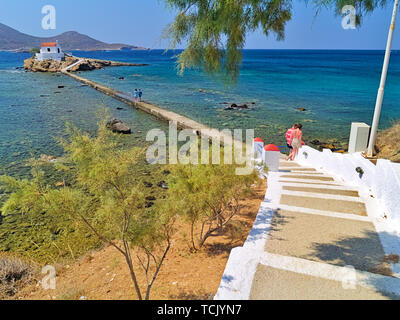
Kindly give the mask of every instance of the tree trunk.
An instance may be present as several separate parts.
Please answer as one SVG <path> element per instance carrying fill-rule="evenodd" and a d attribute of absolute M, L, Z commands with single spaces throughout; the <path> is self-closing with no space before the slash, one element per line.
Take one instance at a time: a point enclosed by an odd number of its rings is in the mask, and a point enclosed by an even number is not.
<path fill-rule="evenodd" d="M 129 245 L 124 240 L 124 245 L 126 253 L 125 254 L 125 258 L 128 265 L 130 271 L 130 275 L 135 287 L 136 292 L 139 300 L 143 300 L 140 290 L 135 273 L 133 268 L 132 259 L 129 250 Z"/>

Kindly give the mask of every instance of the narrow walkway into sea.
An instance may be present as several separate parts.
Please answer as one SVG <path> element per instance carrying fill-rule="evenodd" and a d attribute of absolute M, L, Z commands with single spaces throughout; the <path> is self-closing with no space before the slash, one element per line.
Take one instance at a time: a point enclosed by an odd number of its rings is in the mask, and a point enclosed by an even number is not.
<path fill-rule="evenodd" d="M 225 144 L 227 141 L 231 141 L 232 137 L 230 136 L 226 136 L 223 132 L 200 123 L 179 114 L 143 101 L 136 101 L 132 96 L 128 94 L 103 85 L 79 76 L 67 71 L 70 66 L 62 71 L 62 73 L 71 77 L 80 82 L 90 86 L 95 89 L 105 94 L 123 102 L 137 109 L 141 110 L 162 120 L 175 122 L 180 129 L 193 129 L 199 135 L 201 131 L 202 137 L 208 137 L 208 139 L 217 139 Z M 80 61 L 76 62 L 80 64 Z"/>

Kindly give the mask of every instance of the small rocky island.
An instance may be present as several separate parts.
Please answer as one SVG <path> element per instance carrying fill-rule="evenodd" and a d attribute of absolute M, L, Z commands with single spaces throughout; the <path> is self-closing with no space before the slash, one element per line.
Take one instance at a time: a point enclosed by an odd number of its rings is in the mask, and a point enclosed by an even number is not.
<path fill-rule="evenodd" d="M 88 71 L 97 69 L 101 69 L 105 67 L 114 66 L 145 66 L 148 64 L 137 64 L 120 62 L 92 59 L 74 57 L 70 56 L 66 56 L 64 60 L 60 61 L 48 59 L 49 60 L 39 60 L 34 57 L 28 59 L 24 61 L 24 69 L 28 71 L 37 72 L 60 72 L 72 65 L 72 67 L 68 69 L 69 72 Z"/>

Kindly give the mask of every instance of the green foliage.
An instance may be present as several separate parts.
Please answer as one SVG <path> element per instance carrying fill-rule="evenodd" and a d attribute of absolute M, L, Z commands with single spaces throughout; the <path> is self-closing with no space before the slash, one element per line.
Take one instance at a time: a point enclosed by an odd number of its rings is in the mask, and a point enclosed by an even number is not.
<path fill-rule="evenodd" d="M 139 299 L 143 298 L 133 265 L 132 253 L 134 253 L 143 269 L 147 280 L 145 298 L 149 298 L 150 290 L 170 247 L 170 240 L 174 218 L 166 211 L 145 208 L 145 194 L 141 188 L 141 179 L 135 176 L 136 167 L 141 165 L 139 158 L 143 151 L 137 148 L 127 149 L 121 143 L 120 136 L 113 133 L 107 129 L 104 122 L 99 127 L 97 137 L 92 137 L 71 126 L 67 126 L 68 138 L 61 141 L 66 153 L 63 163 L 58 165 L 59 169 L 74 175 L 75 184 L 57 189 L 52 188 L 44 184 L 40 170 L 33 171 L 33 180 L 19 180 L 9 177 L 2 177 L 1 181 L 4 191 L 9 192 L 10 196 L 1 209 L 4 214 L 22 213 L 29 217 L 44 213 L 57 221 L 59 217 L 69 217 L 73 223 L 77 223 L 102 241 L 116 248 L 125 258 Z"/>
<path fill-rule="evenodd" d="M 87 234 L 87 230 L 77 223 L 71 220 L 69 216 L 63 214 L 59 215 L 54 215 L 46 209 L 47 205 L 46 197 L 52 192 L 51 186 L 47 182 L 43 169 L 38 161 L 30 160 L 30 164 L 32 168 L 32 179 L 18 179 L 7 176 L 0 176 L 0 193 L 4 192 L 4 196 L 5 200 L 0 209 L 2 214 L 0 226 L 0 251 L 8 251 L 19 254 L 39 262 L 48 263 L 53 263 L 63 258 L 79 256 L 91 248 L 97 247 L 100 243 L 94 238 Z"/>
<path fill-rule="evenodd" d="M 181 73 L 187 68 L 200 68 L 211 73 L 224 72 L 228 80 L 236 80 L 239 73 L 239 66 L 242 60 L 241 50 L 244 46 L 247 33 L 260 29 L 267 36 L 274 34 L 278 40 L 283 40 L 285 35 L 285 26 L 292 16 L 292 0 L 165 0 L 170 7 L 178 11 L 175 21 L 168 27 L 167 34 L 171 40 L 171 47 L 174 48 L 178 45 L 187 42 L 187 48 L 179 55 L 178 66 Z M 376 8 L 385 6 L 387 0 L 313 0 L 312 3 L 317 15 L 322 8 L 331 9 L 340 16 L 342 7 L 346 5 L 353 5 L 357 12 L 356 21 L 359 25 L 364 14 L 372 12 Z"/>
<path fill-rule="evenodd" d="M 113 133 L 102 123 L 95 138 L 71 126 L 67 125 L 67 138 L 60 141 L 65 151 L 65 156 L 57 161 L 55 165 L 64 181 L 56 187 L 48 181 L 42 170 L 43 163 L 32 161 L 32 179 L 17 179 L 6 176 L 0 177 L 0 189 L 6 194 L 6 199 L 1 209 L 4 220 L 0 225 L 0 250 L 9 250 L 7 241 L 12 239 L 14 245 L 19 253 L 42 254 L 51 248 L 55 250 L 45 259 L 54 261 L 68 253 L 73 258 L 86 251 L 99 241 L 111 245 L 122 254 L 128 267 L 137 295 L 139 299 L 149 299 L 151 288 L 169 251 L 176 217 L 181 216 L 191 224 L 191 242 L 194 250 L 202 246 L 208 238 L 221 232 L 239 211 L 239 198 L 246 193 L 257 178 L 255 173 L 246 176 L 236 175 L 237 165 L 176 165 L 171 168 L 168 192 L 158 189 L 157 200 L 153 207 L 148 207 L 149 189 L 144 187 L 144 179 L 148 180 L 150 176 L 137 174 L 143 170 L 143 149 L 126 147 L 121 136 Z M 145 283 L 137 281 L 137 274 L 141 269 L 144 275 Z M 7 228 L 3 228 L 5 220 Z"/>
<path fill-rule="evenodd" d="M 31 53 L 33 57 L 34 55 L 35 57 L 36 53 L 40 53 L 40 49 L 38 48 L 33 48 L 30 50 L 30 54 Z"/>
<path fill-rule="evenodd" d="M 180 10 L 174 22 L 169 28 L 168 32 L 171 37 L 172 48 L 184 41 L 189 41 L 186 49 L 180 56 L 178 62 L 181 73 L 187 68 L 200 67 L 211 73 L 223 71 L 231 78 L 236 78 L 239 72 L 239 65 L 242 59 L 241 49 L 244 47 L 246 34 L 259 28 L 267 35 L 274 32 L 279 40 L 284 37 L 284 25 L 291 17 L 291 2 L 287 0 L 259 1 L 249 0 L 245 1 L 241 0 L 202 0 L 196 1 L 166 0 L 171 7 Z"/>
<path fill-rule="evenodd" d="M 237 166 L 228 164 L 208 165 L 190 165 L 177 165 L 171 168 L 172 172 L 169 184 L 168 196 L 166 202 L 170 204 L 170 210 L 183 217 L 191 226 L 190 244 L 193 250 L 201 248 L 207 239 L 212 236 L 219 234 L 235 215 L 239 213 L 239 199 L 250 191 L 250 187 L 258 178 L 257 174 L 253 171 L 251 175 L 237 175 L 236 170 Z"/>

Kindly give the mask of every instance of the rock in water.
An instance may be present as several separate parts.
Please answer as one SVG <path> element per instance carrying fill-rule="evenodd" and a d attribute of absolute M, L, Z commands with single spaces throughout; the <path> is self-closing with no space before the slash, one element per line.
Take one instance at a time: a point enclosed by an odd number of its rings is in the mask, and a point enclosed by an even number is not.
<path fill-rule="evenodd" d="M 43 154 L 41 154 L 40 159 L 40 161 L 44 162 L 48 162 L 51 163 L 57 161 L 57 157 L 49 155 Z"/>
<path fill-rule="evenodd" d="M 156 185 L 159 187 L 163 189 L 168 189 L 168 186 L 165 181 L 161 181 Z"/>
<path fill-rule="evenodd" d="M 113 132 L 125 134 L 131 134 L 131 128 L 121 121 L 121 120 L 113 118 L 107 123 L 107 127 L 113 131 Z"/>
<path fill-rule="evenodd" d="M 234 103 L 232 104 L 231 105 L 231 106 L 224 109 L 225 110 L 241 109 L 249 109 L 248 105 L 247 104 L 239 105 L 238 105 Z"/>

